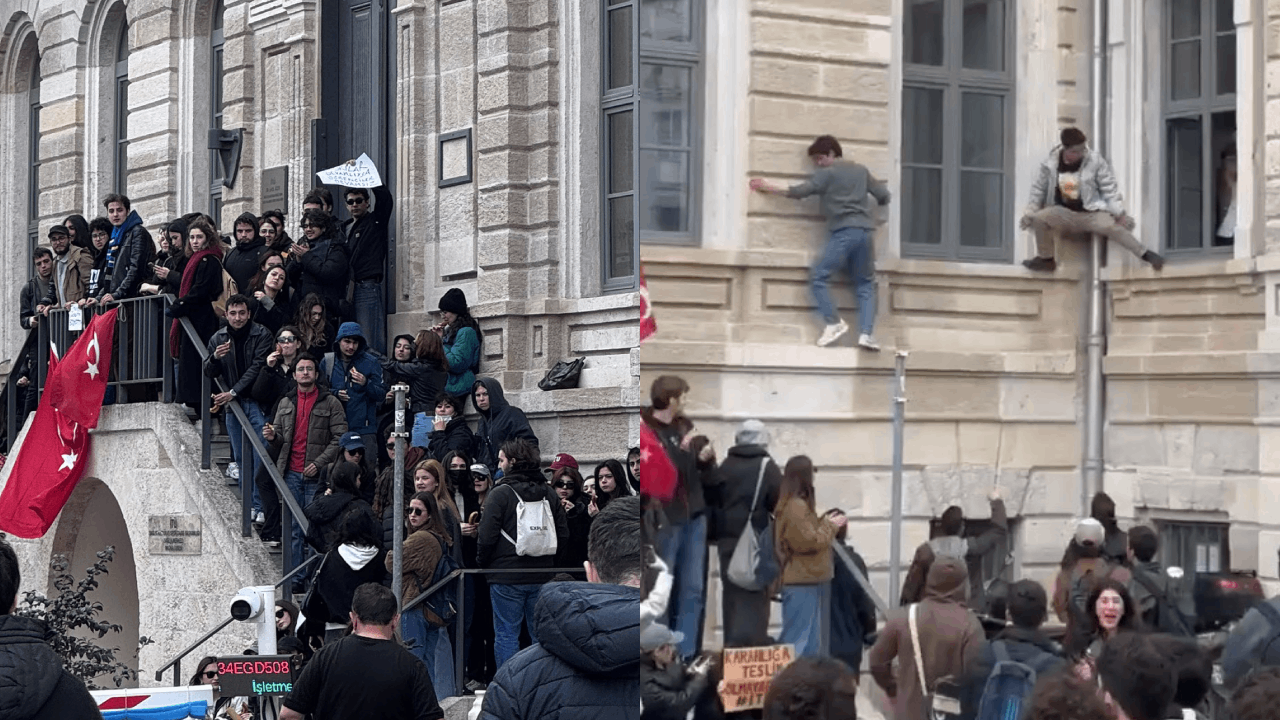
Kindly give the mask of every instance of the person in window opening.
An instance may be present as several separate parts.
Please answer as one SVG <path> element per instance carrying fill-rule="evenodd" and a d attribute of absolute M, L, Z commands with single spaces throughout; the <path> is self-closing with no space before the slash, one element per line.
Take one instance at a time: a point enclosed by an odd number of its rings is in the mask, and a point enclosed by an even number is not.
<path fill-rule="evenodd" d="M 639 447 L 633 447 L 629 449 L 627 460 L 627 479 L 635 495 L 640 493 L 639 479 L 641 458 L 641 452 Z"/>
<path fill-rule="evenodd" d="M 72 244 L 70 235 L 63 224 L 51 226 L 48 236 L 53 255 L 53 281 L 46 296 L 42 297 L 41 306 L 37 308 L 45 316 L 51 308 L 70 307 L 85 297 L 93 260 L 88 252 Z"/>
<path fill-rule="evenodd" d="M 1117 181 L 1109 164 L 1101 154 L 1089 148 L 1085 134 L 1076 127 L 1068 127 L 1061 131 L 1060 142 L 1041 166 L 1031 189 L 1028 204 L 1019 225 L 1022 230 L 1032 230 L 1036 239 L 1036 256 L 1023 262 L 1029 270 L 1051 272 L 1056 269 L 1055 239 L 1063 233 L 1097 233 L 1120 245 L 1157 270 L 1161 270 L 1165 262 L 1162 256 L 1147 249 L 1133 234 L 1134 222 L 1125 212 Z"/>
<path fill-rule="evenodd" d="M 260 232 L 267 241 L 270 248 L 286 255 L 292 243 L 292 239 L 285 228 L 285 221 L 284 214 L 278 209 L 263 210 L 261 215 L 262 221 Z M 272 226 L 271 237 L 267 237 L 269 232 L 262 227 L 269 224 Z"/>
<path fill-rule="evenodd" d="M 353 286 L 352 297 L 357 321 L 366 331 L 371 347 L 381 354 L 386 353 L 386 319 L 383 280 L 388 248 L 388 229 L 395 199 L 384 184 L 369 190 L 358 188 L 347 188 L 343 198 L 352 217 L 344 223 L 345 239 L 351 259 L 350 269 Z M 346 164 L 353 166 L 357 162 L 353 159 Z M 373 202 L 370 206 L 370 191 Z"/>
<path fill-rule="evenodd" d="M 236 284 L 238 291 L 249 295 L 252 280 L 259 271 L 262 258 L 267 251 L 265 241 L 258 235 L 259 219 L 251 213 L 241 213 L 234 223 L 235 245 L 226 255 L 224 262 L 225 269 Z"/>
<path fill-rule="evenodd" d="M 878 223 L 873 216 L 872 197 L 880 205 L 889 204 L 891 196 L 884 182 L 873 177 L 865 166 L 850 160 L 844 160 L 840 144 L 833 136 L 825 135 L 817 138 L 810 146 L 807 153 L 817 169 L 808 181 L 785 189 L 757 178 L 750 181 L 750 187 L 759 192 L 799 199 L 818 194 L 821 213 L 826 219 L 830 236 L 822 253 L 812 269 L 810 285 L 818 311 L 826 325 L 817 343 L 821 348 L 830 345 L 849 331 L 848 325 L 839 316 L 828 289 L 830 277 L 843 268 L 848 271 L 857 298 L 859 321 L 858 347 L 873 351 L 880 349 L 873 337 L 877 299 L 873 232 Z"/>
<path fill-rule="evenodd" d="M 987 612 L 982 572 L 984 558 L 997 550 L 1001 541 L 1008 536 L 1007 512 L 998 490 L 994 488 L 988 497 L 991 509 L 991 527 L 977 537 L 966 537 L 966 525 L 963 509 L 953 505 L 944 510 L 939 523 L 940 535 L 919 546 L 903 584 L 900 602 L 903 606 L 922 601 L 930 565 L 936 557 L 946 555 L 957 557 L 966 563 L 970 585 L 967 602 L 977 612 Z"/>
<path fill-rule="evenodd" d="M 475 376 L 479 369 L 483 342 L 483 335 L 477 321 L 472 316 L 462 289 L 451 288 L 441 298 L 438 305 L 441 315 L 441 322 L 431 328 L 443 341 L 449 369 L 449 379 L 445 390 L 457 396 L 466 395 L 475 385 Z"/>
<path fill-rule="evenodd" d="M 109 279 L 103 282 L 97 297 L 87 297 L 84 303 L 88 305 L 109 303 L 136 296 L 143 281 L 149 273 L 149 267 L 155 256 L 155 244 L 137 212 L 132 210 L 129 198 L 121 194 L 107 195 L 103 202 L 109 220 L 113 227 L 106 253 L 107 257 L 105 271 Z"/>
<path fill-rule="evenodd" d="M 1232 142 L 1222 149 L 1220 156 L 1217 187 L 1217 203 L 1219 223 L 1215 233 L 1215 246 L 1229 246 L 1233 244 L 1236 230 L 1237 216 L 1237 199 L 1238 165 L 1236 144 Z"/>
<path fill-rule="evenodd" d="M 333 201 L 331 192 L 326 188 L 321 186 L 313 188 L 305 197 L 302 206 L 304 214 L 309 209 L 316 209 L 321 211 L 327 215 L 332 215 L 333 207 Z"/>

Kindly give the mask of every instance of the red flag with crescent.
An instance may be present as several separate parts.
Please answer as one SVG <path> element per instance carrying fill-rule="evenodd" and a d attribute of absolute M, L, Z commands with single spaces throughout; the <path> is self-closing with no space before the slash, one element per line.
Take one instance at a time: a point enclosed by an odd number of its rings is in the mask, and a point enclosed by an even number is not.
<path fill-rule="evenodd" d="M 643 342 L 651 336 L 656 333 L 656 321 L 653 315 L 647 285 L 644 274 L 643 267 L 640 271 L 640 341 Z"/>
<path fill-rule="evenodd" d="M 104 396 L 107 386 L 115 326 L 119 309 L 115 308 L 94 318 L 63 357 L 56 372 L 50 371 L 44 393 L 50 397 L 50 404 L 70 420 L 86 428 L 93 428 L 97 426 Z"/>
<path fill-rule="evenodd" d="M 678 473 L 665 451 L 662 441 L 647 423 L 641 422 L 640 446 L 641 452 L 640 487 L 642 495 L 655 498 L 664 503 L 669 502 L 674 496 L 679 480 Z"/>

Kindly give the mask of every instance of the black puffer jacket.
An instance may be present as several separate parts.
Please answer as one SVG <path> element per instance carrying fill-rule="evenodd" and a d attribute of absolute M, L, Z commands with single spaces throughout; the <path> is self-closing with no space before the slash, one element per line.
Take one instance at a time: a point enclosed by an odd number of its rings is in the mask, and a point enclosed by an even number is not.
<path fill-rule="evenodd" d="M 0 718 L 7 720 L 76 720 L 102 717 L 83 683 L 64 670 L 61 660 L 45 642 L 46 627 L 39 621 L 12 615 L 1 615 L 0 620 Z"/>
<path fill-rule="evenodd" d="M 662 669 L 657 668 L 647 657 L 641 664 L 641 691 L 644 702 L 644 720 L 684 720 L 695 706 L 707 687 L 707 675 L 689 675 L 682 663 L 676 662 Z"/>
<path fill-rule="evenodd" d="M 538 439 L 533 432 L 523 411 L 509 404 L 506 400 L 500 383 L 494 378 L 487 377 L 477 380 L 476 386 L 483 384 L 489 395 L 489 409 L 478 411 L 480 418 L 476 434 L 476 461 L 485 464 L 495 475 L 498 468 L 498 453 L 503 442 L 515 438 L 525 438 L 538 447 Z M 475 390 L 473 386 L 472 395 L 472 402 L 475 407 Z"/>
<path fill-rule="evenodd" d="M 224 268 L 235 282 L 238 290 L 242 294 L 252 297 L 250 290 L 250 284 L 253 278 L 258 273 L 262 255 L 267 251 L 265 242 L 255 232 L 255 236 L 251 241 L 244 243 L 237 243 L 224 257 Z M 253 221 L 253 216 L 247 213 L 242 215 L 237 219 L 237 223 L 243 223 Z"/>
<path fill-rule="evenodd" d="M 515 469 L 487 494 L 477 535 L 477 560 L 481 568 L 526 569 L 533 571 L 555 567 L 556 555 L 524 556 L 517 555 L 514 543 L 503 536 L 503 532 L 512 539 L 517 538 L 516 516 L 519 499 L 523 499 L 526 503 L 546 500 L 551 508 L 556 528 L 557 548 L 568 541 L 568 529 L 565 513 L 554 490 L 539 476 L 537 470 Z M 550 580 L 549 573 L 530 572 L 503 574 L 492 581 L 513 584 L 536 584 Z"/>
<path fill-rule="evenodd" d="M 480 720 L 639 720 L 639 589 L 625 586 L 577 582 L 558 582 L 545 585 L 536 604 L 533 621 L 539 643 L 516 655 L 499 670 L 485 695 Z"/>
<path fill-rule="evenodd" d="M 431 430 L 428 436 L 428 455 L 442 463 L 449 452 L 460 452 L 468 457 L 472 457 L 476 439 L 464 416 L 458 415 L 452 418 L 441 431 Z"/>
<path fill-rule="evenodd" d="M 402 381 L 409 385 L 409 407 L 411 415 L 421 412 L 433 413 L 436 395 L 443 391 L 447 383 L 448 373 L 422 359 L 414 358 L 406 362 L 399 361 L 367 348 L 383 368 L 385 384 L 388 389 L 398 381 Z"/>
<path fill-rule="evenodd" d="M 347 248 L 340 238 L 332 236 L 321 236 L 306 254 L 291 257 L 286 266 L 290 287 L 297 289 L 297 297 L 304 298 L 312 292 L 320 296 L 330 317 L 345 318 L 350 307 L 346 300 L 346 292 L 349 269 L 349 257 Z"/>

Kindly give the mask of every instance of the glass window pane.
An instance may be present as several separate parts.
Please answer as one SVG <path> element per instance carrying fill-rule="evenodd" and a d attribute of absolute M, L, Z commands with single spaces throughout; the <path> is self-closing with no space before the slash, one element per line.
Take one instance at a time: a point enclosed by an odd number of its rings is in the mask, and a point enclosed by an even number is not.
<path fill-rule="evenodd" d="M 1215 16 L 1216 14 L 1215 31 L 1220 32 L 1233 31 L 1235 27 L 1234 20 L 1234 0 L 1216 0 Z"/>
<path fill-rule="evenodd" d="M 613 194 L 633 191 L 633 175 L 634 159 L 633 114 L 631 110 L 608 114 L 607 143 L 609 155 L 609 165 L 608 172 L 609 184 L 607 192 Z"/>
<path fill-rule="evenodd" d="M 1169 7 L 1171 38 L 1173 40 L 1195 37 L 1201 35 L 1201 19 L 1200 14 L 1201 0 L 1172 0 Z"/>
<path fill-rule="evenodd" d="M 1005 5 L 1003 0 L 963 0 L 963 68 L 995 71 L 1004 71 L 1004 39 Z"/>
<path fill-rule="evenodd" d="M 962 94 L 961 138 L 961 165 L 966 168 L 980 168 L 1003 169 L 1003 149 L 1005 134 L 1003 126 L 1004 114 L 1004 98 L 998 95 L 966 92 Z"/>
<path fill-rule="evenodd" d="M 688 152 L 645 150 L 640 152 L 641 187 L 641 232 L 689 233 L 690 164 Z"/>
<path fill-rule="evenodd" d="M 1004 192 L 1003 187 L 1004 174 L 986 172 L 962 172 L 960 186 L 960 242 L 962 246 L 999 248 L 1002 244 L 1002 227 Z"/>
<path fill-rule="evenodd" d="M 643 40 L 651 40 L 656 42 L 687 43 L 691 42 L 693 35 L 692 6 L 694 0 L 640 0 L 640 35 Z"/>
<path fill-rule="evenodd" d="M 944 62 L 944 0 L 906 0 L 904 34 L 905 63 L 941 66 Z"/>
<path fill-rule="evenodd" d="M 623 7 L 609 11 L 607 44 L 608 50 L 608 68 L 606 90 L 611 90 L 632 85 L 632 7 Z"/>
<path fill-rule="evenodd" d="M 1202 247 L 1203 221 L 1202 214 L 1203 192 L 1202 161 L 1202 128 L 1199 118 L 1180 118 L 1168 120 L 1167 127 L 1168 184 L 1168 196 L 1169 240 L 1171 249 L 1197 249 Z"/>
<path fill-rule="evenodd" d="M 907 87 L 903 91 L 903 143 L 904 163 L 913 164 L 942 164 L 942 153 L 943 90 Z"/>
<path fill-rule="evenodd" d="M 1171 58 L 1170 71 L 1171 97 L 1175 100 L 1193 99 L 1200 97 L 1200 41 L 1194 40 L 1176 43 L 1171 46 Z"/>
<path fill-rule="evenodd" d="M 692 71 L 687 67 L 642 63 L 640 71 L 641 116 L 640 121 L 641 143 L 646 146 L 653 145 L 684 148 L 689 146 L 689 112 L 691 101 Z"/>
<path fill-rule="evenodd" d="M 1235 33 L 1219 35 L 1216 39 L 1216 57 L 1215 61 L 1216 91 L 1217 95 L 1230 95 L 1236 93 L 1236 40 Z"/>
<path fill-rule="evenodd" d="M 935 169 L 906 167 L 903 172 L 903 183 L 902 192 L 906 208 L 903 214 L 904 238 L 907 243 L 937 245 L 941 243 L 941 170 Z"/>
<path fill-rule="evenodd" d="M 1237 202 L 1238 162 L 1236 142 L 1236 115 L 1234 111 L 1214 113 L 1211 123 L 1214 169 L 1214 216 L 1215 230 L 1212 244 L 1216 247 L 1233 246 L 1237 220 Z"/>
<path fill-rule="evenodd" d="M 608 200 L 609 265 L 609 278 L 619 278 L 634 275 L 634 255 L 633 251 L 635 238 L 633 196 L 627 196 Z"/>

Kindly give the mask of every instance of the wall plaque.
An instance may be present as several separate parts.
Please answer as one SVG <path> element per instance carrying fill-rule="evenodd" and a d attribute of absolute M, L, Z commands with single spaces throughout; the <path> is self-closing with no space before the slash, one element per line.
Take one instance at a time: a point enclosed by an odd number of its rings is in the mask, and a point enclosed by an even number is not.
<path fill-rule="evenodd" d="M 149 553 L 155 555 L 202 555 L 202 521 L 199 515 L 161 515 L 159 516 L 149 516 Z"/>
<path fill-rule="evenodd" d="M 261 210 L 277 209 L 287 216 L 288 212 L 288 166 L 280 166 L 273 168 L 267 169 L 262 172 L 261 187 Z"/>

